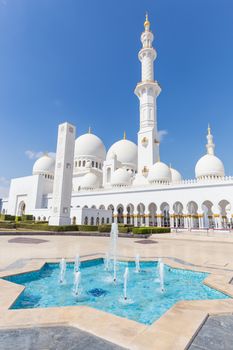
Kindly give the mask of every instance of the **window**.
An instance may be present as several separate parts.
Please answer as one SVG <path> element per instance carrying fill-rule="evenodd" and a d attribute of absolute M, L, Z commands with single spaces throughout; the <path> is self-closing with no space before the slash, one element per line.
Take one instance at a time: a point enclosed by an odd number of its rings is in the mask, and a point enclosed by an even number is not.
<path fill-rule="evenodd" d="M 107 218 L 106 223 L 109 224 L 109 218 Z"/>
<path fill-rule="evenodd" d="M 84 159 L 83 163 L 83 167 L 85 167 L 86 161 Z"/>
<path fill-rule="evenodd" d="M 94 161 L 92 161 L 92 167 L 94 167 Z"/>
<path fill-rule="evenodd" d="M 79 161 L 79 167 L 81 167 L 81 161 Z"/>
<path fill-rule="evenodd" d="M 91 217 L 91 225 L 94 225 L 94 217 Z"/>
<path fill-rule="evenodd" d="M 104 224 L 104 220 L 105 222 L 104 217 L 102 217 L 101 222 L 101 224 Z"/>
<path fill-rule="evenodd" d="M 86 216 L 84 220 L 84 224 L 87 225 L 88 225 L 88 217 Z"/>
<path fill-rule="evenodd" d="M 96 162 L 96 168 L 98 168 L 98 162 Z"/>

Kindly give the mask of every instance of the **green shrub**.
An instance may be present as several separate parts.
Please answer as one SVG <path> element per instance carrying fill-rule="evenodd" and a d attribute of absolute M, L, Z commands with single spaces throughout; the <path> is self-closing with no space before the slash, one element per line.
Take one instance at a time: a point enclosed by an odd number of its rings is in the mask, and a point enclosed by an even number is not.
<path fill-rule="evenodd" d="M 127 226 L 120 226 L 118 227 L 119 233 L 127 233 L 131 231 L 131 228 Z"/>
<path fill-rule="evenodd" d="M 101 232 L 105 232 L 109 233 L 111 230 L 111 225 L 109 224 L 103 224 L 98 226 L 98 231 Z"/>
<path fill-rule="evenodd" d="M 33 221 L 34 218 L 33 215 L 22 215 L 22 221 Z"/>
<path fill-rule="evenodd" d="M 55 226 L 51 226 L 46 223 L 33 223 L 19 222 L 21 223 L 17 223 L 17 228 L 42 231 L 52 231 L 59 232 L 74 231 L 78 231 L 78 226 L 76 225 L 71 225 Z"/>
<path fill-rule="evenodd" d="M 16 227 L 16 223 L 12 222 L 8 222 L 2 221 L 0 223 L 0 228 L 3 229 L 15 229 Z"/>
<path fill-rule="evenodd" d="M 4 221 L 15 221 L 15 216 L 14 216 L 7 214 L 1 214 L 0 217 L 1 220 Z"/>
<path fill-rule="evenodd" d="M 169 227 L 134 227 L 132 230 L 133 234 L 145 234 L 162 233 L 170 233 L 171 231 Z"/>
<path fill-rule="evenodd" d="M 15 219 L 16 222 L 20 222 L 22 219 L 22 217 L 20 216 L 16 216 Z"/>
<path fill-rule="evenodd" d="M 94 231 L 98 231 L 98 226 L 94 225 L 78 225 L 78 230 L 81 231 L 87 232 Z"/>

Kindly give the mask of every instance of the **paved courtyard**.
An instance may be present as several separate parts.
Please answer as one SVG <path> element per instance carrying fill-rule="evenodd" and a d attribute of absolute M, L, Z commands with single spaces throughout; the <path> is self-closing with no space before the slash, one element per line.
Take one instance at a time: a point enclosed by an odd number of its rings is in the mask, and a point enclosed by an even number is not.
<path fill-rule="evenodd" d="M 131 349 L 164 349 L 181 350 L 190 347 L 191 350 L 202 349 L 216 349 L 209 346 L 211 335 L 218 334 L 218 338 L 226 336 L 229 344 L 231 334 L 226 334 L 227 326 L 222 331 L 218 320 L 212 321 L 207 315 L 224 314 L 228 317 L 233 313 L 233 299 L 219 300 L 181 302 L 177 304 L 160 319 L 149 327 L 126 319 L 85 307 L 72 307 L 47 309 L 7 310 L 12 302 L 22 290 L 20 286 L 10 284 L 0 279 L 0 340 L 9 342 L 13 333 L 28 342 L 34 332 L 44 341 L 51 331 L 56 339 L 66 340 L 65 335 L 73 339 L 77 336 L 83 343 L 90 344 L 89 349 L 117 349 L 121 347 Z M 123 259 L 133 259 L 137 253 L 144 259 L 155 259 L 162 257 L 164 261 L 174 267 L 209 272 L 208 283 L 215 285 L 224 292 L 233 295 L 233 286 L 231 282 L 233 275 L 233 235 L 228 233 L 206 233 L 185 232 L 162 235 L 155 235 L 148 240 L 136 238 L 119 238 L 118 250 L 119 256 Z M 46 236 L 41 235 L 31 236 L 23 236 L 1 235 L 0 240 L 0 271 L 2 276 L 40 268 L 45 261 L 57 261 L 63 257 L 72 261 L 78 252 L 82 259 L 86 259 L 104 256 L 109 246 L 109 238 L 105 237 Z M 61 337 L 56 338 L 56 328 L 51 327 L 57 324 L 62 325 L 61 327 L 71 327 L 66 333 L 63 328 L 59 329 Z M 232 319 L 228 318 L 221 321 L 226 326 Z M 218 328 L 218 333 L 210 331 L 210 326 Z M 0 341 L 0 349 L 10 349 L 9 345 L 3 348 Z M 67 349 L 79 349 L 79 347 L 67 347 Z M 24 330 L 31 326 L 30 331 Z M 84 350 L 86 345 L 82 345 Z"/>

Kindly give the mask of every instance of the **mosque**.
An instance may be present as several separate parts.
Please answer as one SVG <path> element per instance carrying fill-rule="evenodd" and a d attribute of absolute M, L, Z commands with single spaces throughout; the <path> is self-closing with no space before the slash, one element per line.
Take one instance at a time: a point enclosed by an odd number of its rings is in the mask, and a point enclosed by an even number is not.
<path fill-rule="evenodd" d="M 57 225 L 73 223 L 95 225 L 116 222 L 140 226 L 145 225 L 178 227 L 192 229 L 212 228 L 221 229 L 233 226 L 233 177 L 226 177 L 223 163 L 215 154 L 215 147 L 210 127 L 208 127 L 207 136 L 206 152 L 198 161 L 195 168 L 195 179 L 185 180 L 180 173 L 160 160 L 159 149 L 160 143 L 157 125 L 157 98 L 161 92 L 160 84 L 154 79 L 154 64 L 157 54 L 152 45 L 154 37 L 150 27 L 150 23 L 147 15 L 141 37 L 142 47 L 138 55 L 141 65 L 141 81 L 137 84 L 134 92 L 139 99 L 140 109 L 140 125 L 137 144 L 127 139 L 125 134 L 123 139 L 115 142 L 107 152 L 102 139 L 90 132 L 75 138 L 75 126 L 68 123 L 59 125 L 56 158 L 45 154 L 35 161 L 31 175 L 24 177 L 12 179 L 9 192 L 9 197 L 2 200 L 2 213 L 7 213 L 13 215 L 32 214 L 36 220 L 49 221 L 49 224 Z"/>

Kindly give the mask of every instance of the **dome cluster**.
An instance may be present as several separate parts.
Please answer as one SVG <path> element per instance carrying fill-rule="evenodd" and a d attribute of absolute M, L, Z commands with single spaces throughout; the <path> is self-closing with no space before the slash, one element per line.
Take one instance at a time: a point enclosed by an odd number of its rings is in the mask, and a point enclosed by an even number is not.
<path fill-rule="evenodd" d="M 207 154 L 200 158 L 196 164 L 195 169 L 195 173 L 197 180 L 206 180 L 217 179 L 221 178 L 225 176 L 225 172 L 223 163 L 222 162 L 219 158 L 215 156 L 214 152 L 215 146 L 213 142 L 213 135 L 212 137 L 210 126 L 208 126 L 207 142 L 206 146 L 207 152 Z"/>
<path fill-rule="evenodd" d="M 137 145 L 131 141 L 125 139 L 121 139 L 123 140 L 118 141 L 112 145 L 107 153 L 107 155 L 106 160 L 110 160 L 114 157 L 116 157 L 118 161 L 122 164 L 122 167 L 133 170 L 135 171 L 137 167 L 137 155 L 138 157 Z"/>
<path fill-rule="evenodd" d="M 34 164 L 33 167 L 32 174 L 35 175 L 44 175 L 47 179 L 47 177 L 53 179 L 54 175 L 55 165 L 55 158 L 47 154 L 44 154 L 44 155 L 37 159 Z"/>
<path fill-rule="evenodd" d="M 195 168 L 195 174 L 197 179 L 202 180 L 212 178 L 219 178 L 224 177 L 225 172 L 224 170 L 224 166 L 222 162 L 219 158 L 214 155 L 208 154 L 206 154 L 197 161 Z"/>
<path fill-rule="evenodd" d="M 89 132 L 77 138 L 75 142 L 73 179 L 74 190 L 93 190 L 102 187 L 111 187 L 136 186 L 141 187 L 155 184 L 158 185 L 165 185 L 173 183 L 178 183 L 182 181 L 182 176 L 178 171 L 159 160 L 148 169 L 146 167 L 142 174 L 137 172 L 138 150 L 138 146 L 134 143 L 126 139 L 125 134 L 123 139 L 116 142 L 111 146 L 107 153 L 103 142 L 99 137 Z M 207 144 L 206 143 L 207 153 L 198 160 L 195 167 L 195 174 L 198 181 L 217 179 L 221 178 L 225 176 L 224 166 L 221 160 L 215 156 L 214 151 L 215 146 L 213 142 L 213 137 L 208 127 Z M 42 175 L 46 178 L 50 179 L 54 179 L 55 159 L 46 153 L 34 162 L 33 171 L 33 175 Z"/>

